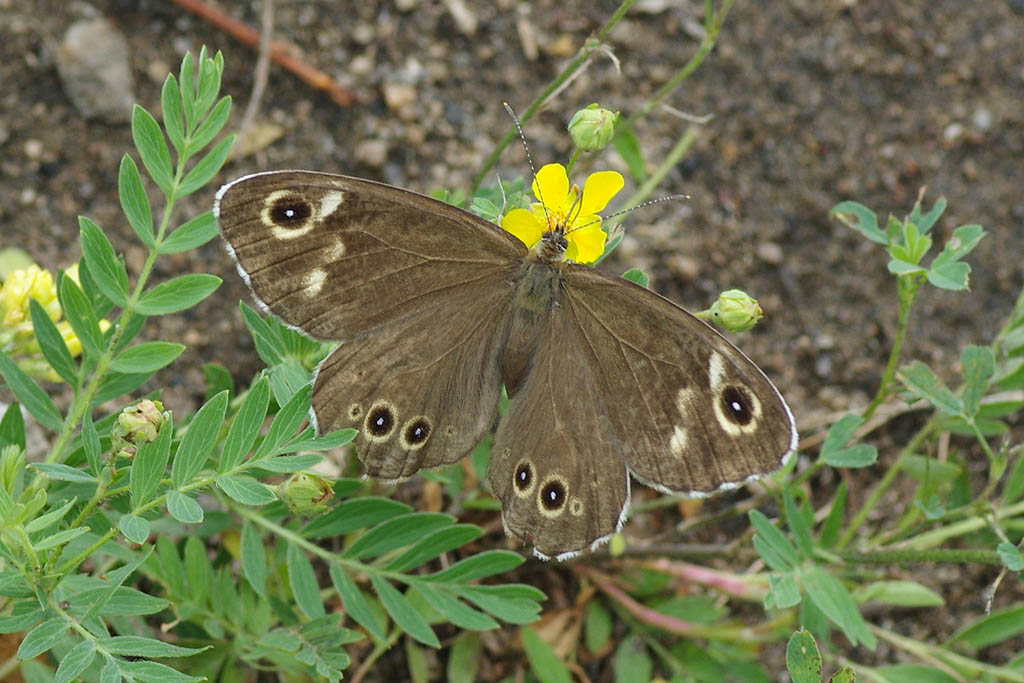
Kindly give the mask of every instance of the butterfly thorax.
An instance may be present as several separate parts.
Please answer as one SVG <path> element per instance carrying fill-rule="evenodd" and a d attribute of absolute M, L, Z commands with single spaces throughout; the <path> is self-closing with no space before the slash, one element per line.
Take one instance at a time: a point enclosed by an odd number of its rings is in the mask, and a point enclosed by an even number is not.
<path fill-rule="evenodd" d="M 568 245 L 565 235 L 564 225 L 556 225 L 553 229 L 543 234 L 539 242 L 535 245 L 531 251 L 530 256 L 535 258 L 539 261 L 549 264 L 556 264 L 562 262 Z"/>

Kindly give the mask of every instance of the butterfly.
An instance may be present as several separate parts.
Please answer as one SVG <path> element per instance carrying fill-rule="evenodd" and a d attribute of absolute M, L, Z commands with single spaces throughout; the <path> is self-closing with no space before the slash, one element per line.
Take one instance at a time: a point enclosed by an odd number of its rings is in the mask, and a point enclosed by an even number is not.
<path fill-rule="evenodd" d="M 553 220 L 532 249 L 507 231 L 469 212 L 409 191 L 363 179 L 305 171 L 277 171 L 244 176 L 218 190 L 214 210 L 228 250 L 261 307 L 312 338 L 342 342 L 316 368 L 310 417 L 319 434 L 350 426 L 359 429 L 355 447 L 367 475 L 393 481 L 458 461 L 494 430 L 503 386 L 509 399 L 507 412 L 498 420 L 490 455 L 489 484 L 501 503 L 506 533 L 533 547 L 537 557 L 565 559 L 597 545 L 622 528 L 629 508 L 631 477 L 660 491 L 702 496 L 734 488 L 781 467 L 796 450 L 797 436 L 792 414 L 778 390 L 755 364 L 711 327 L 656 293 L 567 258 L 566 223 Z"/>

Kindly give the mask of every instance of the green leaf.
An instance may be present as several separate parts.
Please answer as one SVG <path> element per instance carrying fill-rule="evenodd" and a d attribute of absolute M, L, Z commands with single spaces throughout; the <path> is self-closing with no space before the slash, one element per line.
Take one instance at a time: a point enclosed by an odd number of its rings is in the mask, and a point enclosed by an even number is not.
<path fill-rule="evenodd" d="M 204 512 L 202 506 L 192 497 L 178 491 L 173 490 L 168 492 L 166 502 L 167 509 L 174 519 L 187 524 L 198 524 L 202 522 L 204 518 Z"/>
<path fill-rule="evenodd" d="M 62 640 L 68 633 L 68 623 L 62 618 L 57 617 L 43 622 L 30 631 L 23 639 L 17 651 L 17 657 L 21 660 L 31 659 L 49 650 Z"/>
<path fill-rule="evenodd" d="M 923 273 L 928 272 L 923 267 L 907 261 L 896 258 L 889 260 L 887 266 L 888 272 L 898 275 L 903 275 L 915 273 Z"/>
<path fill-rule="evenodd" d="M 51 479 L 73 482 L 95 484 L 97 479 L 90 474 L 81 470 L 59 463 L 30 463 L 29 466 Z"/>
<path fill-rule="evenodd" d="M 838 468 L 862 468 L 872 466 L 877 460 L 878 455 L 876 446 L 866 444 L 859 444 L 854 446 L 836 451 L 829 454 L 824 460 L 827 465 Z"/>
<path fill-rule="evenodd" d="M 818 566 L 811 566 L 803 574 L 803 584 L 809 599 L 834 623 L 838 626 L 853 644 L 861 644 L 872 650 L 875 647 L 877 640 L 873 633 L 868 629 L 852 597 L 842 583 Z"/>
<path fill-rule="evenodd" d="M 132 134 L 135 145 L 149 174 L 165 194 L 171 197 L 174 187 L 174 179 L 170 155 L 166 142 L 158 124 L 151 114 L 139 105 L 135 105 L 133 109 L 131 125 Z"/>
<path fill-rule="evenodd" d="M 158 251 L 162 254 L 174 254 L 194 249 L 207 243 L 217 235 L 216 219 L 212 211 L 208 211 L 195 217 L 173 230 L 159 246 Z"/>
<path fill-rule="evenodd" d="M 200 408 L 190 423 L 178 447 L 172 466 L 171 476 L 173 486 L 179 489 L 192 482 L 207 460 L 220 432 L 221 425 L 224 419 L 228 401 L 228 391 L 222 391 Z"/>
<path fill-rule="evenodd" d="M 461 634 L 457 637 L 451 647 L 446 669 L 446 680 L 450 683 L 474 683 L 477 679 L 479 671 L 479 666 L 482 660 L 482 644 L 479 636 L 471 632 Z"/>
<path fill-rule="evenodd" d="M 78 527 L 61 531 L 47 535 L 38 542 L 33 544 L 33 548 L 37 551 L 41 551 L 61 546 L 71 541 L 81 535 L 90 531 L 87 527 Z"/>
<path fill-rule="evenodd" d="M 122 209 L 134 231 L 145 246 L 151 248 L 155 247 L 155 241 L 151 207 L 137 167 L 133 159 L 126 154 L 122 157 L 119 170 L 118 183 L 119 197 Z"/>
<path fill-rule="evenodd" d="M 844 516 L 847 496 L 847 485 L 845 480 L 842 480 L 833 497 L 832 504 L 828 514 L 822 524 L 819 536 L 819 544 L 824 548 L 830 548 L 834 546 L 838 538 L 839 531 L 842 525 Z"/>
<path fill-rule="evenodd" d="M 186 542 L 184 550 L 184 565 L 188 588 L 188 598 L 195 604 L 201 606 L 205 603 L 207 598 L 212 593 L 211 588 L 214 581 L 214 575 L 213 568 L 204 543 L 196 536 L 189 536 Z"/>
<path fill-rule="evenodd" d="M 962 396 L 963 408 L 964 413 L 970 417 L 974 416 L 978 413 L 981 399 L 987 388 L 995 367 L 995 357 L 993 351 L 987 347 L 969 345 L 962 350 L 961 359 L 964 370 L 964 387 Z"/>
<path fill-rule="evenodd" d="M 265 375 L 251 386 L 249 391 L 232 422 L 222 448 L 218 472 L 223 473 L 234 469 L 244 458 L 249 451 L 257 436 L 265 418 L 269 400 L 269 386 Z"/>
<path fill-rule="evenodd" d="M 113 654 L 141 657 L 188 657 L 199 653 L 211 648 L 210 644 L 199 648 L 182 647 L 158 640 L 134 635 L 122 635 L 102 639 L 98 642 L 105 650 Z"/>
<path fill-rule="evenodd" d="M 959 261 L 976 247 L 985 234 L 983 227 L 975 224 L 958 226 L 954 231 L 952 236 L 932 264 L 932 268 Z"/>
<path fill-rule="evenodd" d="M 73 647 L 61 658 L 59 666 L 53 677 L 54 683 L 69 683 L 77 679 L 83 671 L 90 666 L 96 656 L 96 646 L 93 640 L 83 640 Z"/>
<path fill-rule="evenodd" d="M 960 630 L 951 638 L 951 642 L 959 642 L 972 649 L 981 649 L 1016 638 L 1024 634 L 1024 606 L 1017 605 L 980 618 Z"/>
<path fill-rule="evenodd" d="M 410 506 L 387 498 L 367 496 L 342 502 L 330 511 L 312 520 L 298 532 L 303 537 L 309 539 L 317 539 L 343 535 L 355 530 L 364 528 L 409 512 Z"/>
<path fill-rule="evenodd" d="M 89 405 L 95 407 L 107 401 L 122 396 L 135 390 L 152 377 L 152 373 L 131 373 L 127 374 L 111 371 L 105 376 Z"/>
<path fill-rule="evenodd" d="M 315 619 L 326 614 L 320 595 L 316 577 L 309 559 L 300 548 L 292 543 L 288 543 L 286 557 L 288 572 L 289 585 L 298 606 L 309 619 Z"/>
<path fill-rule="evenodd" d="M 386 566 L 386 571 L 405 572 L 422 564 L 444 553 L 459 547 L 481 536 L 483 532 L 479 527 L 469 524 L 455 524 L 438 529 L 428 534 L 400 556 Z"/>
<path fill-rule="evenodd" d="M 192 307 L 197 304 L 218 288 L 222 281 L 219 277 L 207 274 L 187 274 L 157 285 L 144 294 L 138 304 L 136 310 L 143 315 L 160 315 L 178 312 Z"/>
<path fill-rule="evenodd" d="M 813 637 L 809 632 L 802 628 L 793 633 L 787 644 L 786 653 L 786 666 L 793 683 L 821 683 L 822 662 L 819 650 Z"/>
<path fill-rule="evenodd" d="M 517 553 L 503 550 L 491 550 L 478 553 L 466 558 L 441 571 L 422 577 L 423 580 L 447 583 L 461 583 L 508 571 L 518 566 L 524 562 L 524 558 Z"/>
<path fill-rule="evenodd" d="M 450 526 L 453 520 L 449 515 L 438 513 L 410 513 L 383 522 L 365 533 L 342 554 L 343 557 L 360 560 L 375 557 L 410 544 L 439 528 Z"/>
<path fill-rule="evenodd" d="M 1003 563 L 1010 571 L 1019 572 L 1024 571 L 1024 557 L 1018 547 L 1008 542 L 1000 542 L 997 547 L 997 551 Z"/>
<path fill-rule="evenodd" d="M 257 594 L 266 599 L 266 580 L 268 572 L 262 536 L 250 522 L 246 520 L 243 524 L 241 538 L 241 565 L 245 576 L 250 585 Z"/>
<path fill-rule="evenodd" d="M 843 201 L 833 207 L 829 213 L 829 218 L 837 218 L 842 223 L 860 233 L 872 241 L 884 245 L 888 245 L 889 240 L 886 234 L 879 228 L 876 214 L 860 203 L 853 201 Z"/>
<path fill-rule="evenodd" d="M 520 630 L 520 635 L 526 655 L 533 673 L 541 683 L 572 683 L 572 678 L 568 669 L 551 647 L 530 627 L 525 627 Z"/>
<path fill-rule="evenodd" d="M 358 433 L 358 430 L 350 428 L 344 428 L 310 439 L 297 440 L 287 444 L 287 452 L 291 452 L 311 450 L 321 451 L 322 450 L 331 450 L 350 443 Z M 425 475 L 428 471 L 423 472 Z"/>
<path fill-rule="evenodd" d="M 612 666 L 616 683 L 647 683 L 653 679 L 653 665 L 650 655 L 642 639 L 634 634 L 622 640 L 616 649 L 612 662 Z"/>
<path fill-rule="evenodd" d="M 802 598 L 795 578 L 792 572 L 778 575 L 769 575 L 770 596 L 772 603 L 771 607 L 776 608 L 785 609 L 800 604 Z M 768 599 L 766 596 L 766 607 L 768 607 Z"/>
<path fill-rule="evenodd" d="M 34 331 L 44 357 L 48 363 L 66 383 L 73 387 L 77 386 L 78 382 L 76 365 L 59 330 L 36 299 L 29 298 L 30 317 Z"/>
<path fill-rule="evenodd" d="M 1003 489 L 1002 498 L 1006 504 L 1010 504 L 1024 497 L 1024 452 L 1018 448 L 1017 456 L 1010 474 L 1007 479 Z"/>
<path fill-rule="evenodd" d="M 345 569 L 338 562 L 329 562 L 329 574 L 343 604 L 347 614 L 366 629 L 379 642 L 386 642 L 386 635 L 363 594 L 357 587 Z"/>
<path fill-rule="evenodd" d="M 182 353 L 185 348 L 182 344 L 160 341 L 154 341 L 138 344 L 128 348 L 111 361 L 110 366 L 113 370 L 124 373 L 152 373 L 170 364 Z"/>
<path fill-rule="evenodd" d="M 122 670 L 127 676 L 131 676 L 130 680 L 138 680 L 150 683 L 187 683 L 198 682 L 208 680 L 204 677 L 191 676 L 165 665 L 157 662 L 146 660 L 133 661 L 129 660 L 119 662 Z"/>
<path fill-rule="evenodd" d="M 77 501 L 77 498 L 73 498 L 62 506 L 29 521 L 24 527 L 25 531 L 31 534 L 45 529 L 60 521 Z"/>
<path fill-rule="evenodd" d="M 441 647 L 437 637 L 426 621 L 416 610 L 406 597 L 402 594 L 383 577 L 376 573 L 370 573 L 371 584 L 379 597 L 383 606 L 397 626 L 421 643 L 436 648 Z"/>
<path fill-rule="evenodd" d="M 928 232 L 944 211 L 947 204 L 945 197 L 939 197 L 934 204 L 931 210 L 926 214 L 921 215 L 921 207 L 920 200 L 916 202 L 908 219 L 919 227 L 922 232 Z"/>
<path fill-rule="evenodd" d="M 131 468 L 130 479 L 130 486 L 133 511 L 149 502 L 156 491 L 165 473 L 170 452 L 171 439 L 174 429 L 171 421 L 167 420 L 162 425 L 157 437 L 154 441 L 142 443 L 139 447 Z"/>
<path fill-rule="evenodd" d="M 904 607 L 939 607 L 945 604 L 942 596 L 917 582 L 904 580 L 893 580 L 891 581 L 877 581 L 867 584 L 856 591 L 854 596 L 859 603 L 874 601 Z"/>
<path fill-rule="evenodd" d="M 26 444 L 26 437 L 24 419 L 21 412 L 21 406 L 17 403 L 11 403 L 5 410 L 2 418 L 0 418 L 0 446 L 11 444 L 17 445 L 24 450 Z"/>
<path fill-rule="evenodd" d="M 128 541 L 139 544 L 145 543 L 148 538 L 150 531 L 150 524 L 145 518 L 132 514 L 125 514 L 119 520 L 118 527 Z"/>
<path fill-rule="evenodd" d="M 642 150 L 634 132 L 631 127 L 627 127 L 623 125 L 616 125 L 613 140 L 613 146 L 626 164 L 631 176 L 638 184 L 646 180 L 648 176 L 644 162 Z"/>
<path fill-rule="evenodd" d="M 279 335 L 275 334 L 274 329 L 259 313 L 243 302 L 240 302 L 239 307 L 243 321 L 253 339 L 257 353 L 267 366 L 273 367 L 281 363 L 283 359 L 282 352 L 282 343 Z"/>
<path fill-rule="evenodd" d="M 285 473 L 291 473 L 311 468 L 319 464 L 324 460 L 323 456 L 316 454 L 302 454 L 300 455 L 286 455 L 278 456 L 252 461 L 253 465 L 270 472 Z"/>
<path fill-rule="evenodd" d="M 962 406 L 960 402 L 950 389 L 936 376 L 929 366 L 920 361 L 915 361 L 899 370 L 897 374 L 898 379 L 915 395 L 926 400 L 941 411 L 951 415 L 960 415 Z"/>
<path fill-rule="evenodd" d="M 630 268 L 622 274 L 622 278 L 628 281 L 645 288 L 649 287 L 649 277 L 647 273 L 641 269 L 637 268 Z"/>
<path fill-rule="evenodd" d="M 967 263 L 957 261 L 938 265 L 934 265 L 928 270 L 927 277 L 928 281 L 934 286 L 941 289 L 956 291 L 967 289 L 969 285 L 969 275 L 971 268 Z"/>
<path fill-rule="evenodd" d="M 467 605 L 438 587 L 425 583 L 421 583 L 412 589 L 435 610 L 446 619 L 460 628 L 478 631 L 494 629 L 500 626 L 493 618 Z"/>
<path fill-rule="evenodd" d="M 162 118 L 167 135 L 178 154 L 180 158 L 184 149 L 184 123 L 180 88 L 177 80 L 173 74 L 168 74 L 162 86 L 161 99 Z"/>
<path fill-rule="evenodd" d="M 813 542 L 810 525 L 796 505 L 788 488 L 783 490 L 783 497 L 786 520 L 800 554 L 805 558 L 810 558 L 813 553 Z"/>
<path fill-rule="evenodd" d="M 755 509 L 750 511 L 749 518 L 756 532 L 753 541 L 754 547 L 762 558 L 776 571 L 788 571 L 794 569 L 799 562 L 799 557 L 795 548 L 781 531 L 777 528 L 759 511 Z"/>
<path fill-rule="evenodd" d="M 507 622 L 515 624 L 523 624 L 535 622 L 541 609 L 535 599 L 524 597 L 510 597 L 493 589 L 504 588 L 508 586 L 457 586 L 452 588 L 453 592 L 468 600 L 487 612 Z"/>
<path fill-rule="evenodd" d="M 279 447 L 292 438 L 309 413 L 312 384 L 306 384 L 292 395 L 276 414 L 263 441 L 257 449 L 253 459 L 258 459 L 270 455 L 278 454 Z"/>
<path fill-rule="evenodd" d="M 592 599 L 587 603 L 584 613 L 584 640 L 587 650 L 593 654 L 600 654 L 610 643 L 613 625 L 612 617 L 608 609 L 598 600 Z"/>
<path fill-rule="evenodd" d="M 80 341 L 84 350 L 89 354 L 95 357 L 99 357 L 102 337 L 97 317 L 88 299 L 82 290 L 71 278 L 65 274 L 60 277 L 58 288 L 58 295 L 65 318 Z"/>
<path fill-rule="evenodd" d="M 232 101 L 230 96 L 224 96 L 219 100 L 205 120 L 198 127 L 190 140 L 189 149 L 191 154 L 203 148 L 217 135 L 227 122 L 230 113 Z"/>
<path fill-rule="evenodd" d="M 236 136 L 231 135 L 223 139 L 198 162 L 186 175 L 179 188 L 179 196 L 184 196 L 192 193 L 207 184 L 220 169 L 224 163 Z"/>
<path fill-rule="evenodd" d="M 230 497 L 238 502 L 248 505 L 259 506 L 274 502 L 277 498 L 273 491 L 261 483 L 250 477 L 235 475 L 220 475 L 215 480 L 219 488 Z"/>

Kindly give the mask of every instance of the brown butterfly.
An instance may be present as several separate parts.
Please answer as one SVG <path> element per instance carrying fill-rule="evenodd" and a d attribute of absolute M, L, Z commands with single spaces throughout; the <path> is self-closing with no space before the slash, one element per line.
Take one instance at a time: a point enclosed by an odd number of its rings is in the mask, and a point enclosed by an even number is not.
<path fill-rule="evenodd" d="M 507 533 L 533 546 L 538 557 L 564 559 L 601 542 L 622 527 L 629 506 L 630 476 L 661 491 L 703 496 L 736 487 L 779 468 L 795 451 L 797 436 L 792 416 L 780 393 L 753 362 L 709 326 L 661 296 L 618 277 L 566 260 L 565 225 L 554 225 L 533 248 L 483 218 L 419 194 L 362 179 L 303 171 L 281 171 L 245 176 L 219 190 L 214 210 L 228 249 L 261 306 L 313 338 L 343 342 L 316 368 L 311 416 L 319 434 L 346 427 L 358 427 L 357 451 L 368 475 L 392 481 L 460 460 L 493 429 L 503 385 L 511 402 L 498 424 L 491 453 L 489 481 L 500 502 Z"/>

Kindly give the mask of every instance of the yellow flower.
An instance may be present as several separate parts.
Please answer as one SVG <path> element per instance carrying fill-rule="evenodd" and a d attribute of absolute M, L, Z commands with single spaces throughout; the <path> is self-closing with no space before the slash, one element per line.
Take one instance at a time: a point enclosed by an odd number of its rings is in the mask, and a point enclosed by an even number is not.
<path fill-rule="evenodd" d="M 51 319 L 55 321 L 61 317 L 61 310 L 56 294 L 53 278 L 49 271 L 43 270 L 34 264 L 25 269 L 14 270 L 4 282 L 0 292 L 0 306 L 3 310 L 3 326 L 14 327 L 29 318 L 29 299 L 34 299 L 42 305 Z"/>
<path fill-rule="evenodd" d="M 598 214 L 624 185 L 622 175 L 613 171 L 603 171 L 592 174 L 586 180 L 581 194 L 578 186 L 570 187 L 566 169 L 559 163 L 544 165 L 537 173 L 531 189 L 537 201 L 528 209 L 512 209 L 502 220 L 501 227 L 521 240 L 530 249 L 539 242 L 543 234 L 562 229 L 568 244 L 565 254 L 567 260 L 589 264 L 597 260 L 603 252 L 607 236 L 601 227 L 601 218 Z"/>

